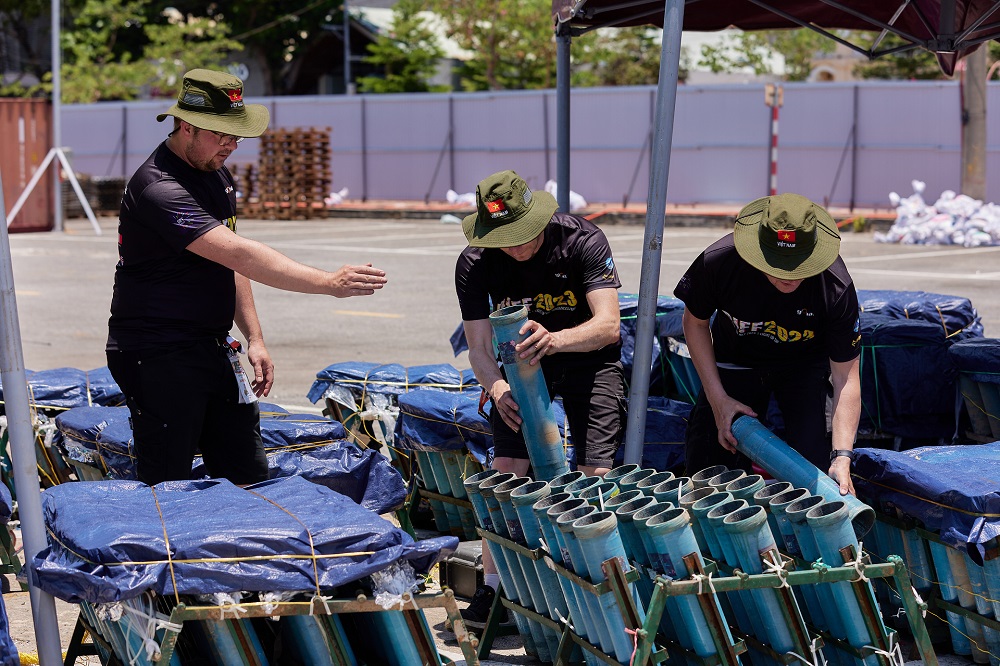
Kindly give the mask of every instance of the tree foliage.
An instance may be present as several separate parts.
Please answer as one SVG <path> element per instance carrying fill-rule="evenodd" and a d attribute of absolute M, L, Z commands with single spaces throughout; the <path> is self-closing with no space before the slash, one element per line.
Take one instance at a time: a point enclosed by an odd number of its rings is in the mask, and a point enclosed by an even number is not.
<path fill-rule="evenodd" d="M 0 0 L 0 38 L 13 38 L 21 55 L 22 70 L 18 72 L 0 72 L 3 77 L 13 74 L 20 75 L 8 80 L 0 77 L 0 97 L 29 95 L 31 84 L 29 76 L 40 81 L 48 69 L 47 59 L 43 58 L 43 50 L 47 53 L 45 44 L 40 44 L 32 38 L 31 25 L 39 18 L 48 12 L 49 2 L 42 0 Z"/>
<path fill-rule="evenodd" d="M 631 27 L 616 29 L 599 29 L 581 38 L 574 39 L 572 47 L 574 68 L 572 75 L 572 85 L 581 86 L 655 85 L 658 81 L 661 49 L 662 30 L 645 27 Z M 679 79 L 685 81 L 689 67 L 687 51 L 682 49 Z"/>
<path fill-rule="evenodd" d="M 435 72 L 443 51 L 434 33 L 419 14 L 425 4 L 420 0 L 401 0 L 394 6 L 392 28 L 368 46 L 369 54 L 364 61 L 380 69 L 382 76 L 359 77 L 358 82 L 361 92 L 383 93 L 445 91 L 446 86 L 431 87 L 428 82 Z"/>
<path fill-rule="evenodd" d="M 473 53 L 475 57 L 462 63 L 459 68 L 463 89 L 470 90 L 531 89 L 555 87 L 556 45 L 550 12 L 552 4 L 547 0 L 429 0 L 428 7 L 439 14 L 447 27 L 449 35 L 464 49 Z"/>
<path fill-rule="evenodd" d="M 947 78 L 942 72 L 936 55 L 921 48 L 915 48 L 896 54 L 882 57 L 860 64 L 854 68 L 854 75 L 863 79 L 934 80 Z M 906 41 L 895 35 L 889 33 L 879 45 L 879 50 L 890 49 L 904 45 Z"/>
<path fill-rule="evenodd" d="M 183 72 L 196 67 L 224 68 L 229 51 L 240 48 L 239 43 L 227 38 L 229 28 L 212 17 L 184 15 L 175 10 L 150 17 L 145 16 L 146 4 L 141 0 L 84 0 L 80 6 L 69 12 L 70 26 L 61 31 L 62 60 L 61 77 L 62 101 L 66 103 L 86 103 L 107 100 L 131 100 L 147 94 L 173 96 L 177 92 Z M 51 73 L 45 73 L 41 89 L 50 94 L 52 89 Z"/>
<path fill-rule="evenodd" d="M 749 71 L 756 75 L 774 74 L 772 63 L 776 54 L 784 60 L 784 79 L 790 81 L 805 81 L 812 69 L 812 63 L 816 58 L 832 52 L 835 42 L 809 29 L 763 31 L 742 32 L 731 35 L 719 45 L 703 45 L 698 64 L 715 73 Z"/>

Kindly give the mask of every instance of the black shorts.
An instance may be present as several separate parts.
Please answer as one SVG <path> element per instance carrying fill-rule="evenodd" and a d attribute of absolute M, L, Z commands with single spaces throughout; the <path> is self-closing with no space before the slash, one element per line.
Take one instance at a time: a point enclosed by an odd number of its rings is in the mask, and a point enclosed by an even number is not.
<path fill-rule="evenodd" d="M 576 455 L 577 464 L 592 467 L 611 467 L 622 440 L 626 411 L 623 371 L 620 363 L 603 365 L 599 368 L 574 368 L 545 375 L 550 397 L 561 396 Z M 522 434 L 509 428 L 493 404 L 490 415 L 494 444 L 494 457 L 529 459 Z"/>
<path fill-rule="evenodd" d="M 196 452 L 200 449 L 208 475 L 217 478 L 225 478 L 236 484 L 248 484 L 268 479 L 268 468 L 260 433 L 258 403 L 239 404 L 237 382 L 225 349 L 214 339 L 190 344 L 138 351 L 107 351 L 109 370 L 125 395 L 130 410 L 138 479 L 151 486 L 163 481 L 190 479 L 192 465 Z"/>
<path fill-rule="evenodd" d="M 784 419 L 784 438 L 788 444 L 821 470 L 828 469 L 831 446 L 827 436 L 827 398 L 830 392 L 829 365 L 808 365 L 782 369 L 754 369 L 736 370 L 719 368 L 720 379 L 727 394 L 753 409 L 761 420 L 766 416 L 772 394 Z M 705 394 L 702 390 L 689 417 L 685 443 L 686 471 L 688 475 L 714 465 L 725 465 L 731 469 L 750 469 L 751 461 L 741 454 L 728 452 L 719 445 L 714 414 Z"/>

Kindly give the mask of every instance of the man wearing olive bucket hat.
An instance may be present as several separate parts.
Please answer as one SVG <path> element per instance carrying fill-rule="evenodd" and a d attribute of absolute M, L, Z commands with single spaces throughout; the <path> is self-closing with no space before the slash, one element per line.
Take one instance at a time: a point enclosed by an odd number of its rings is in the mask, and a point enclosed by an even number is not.
<path fill-rule="evenodd" d="M 839 255 L 840 239 L 834 219 L 822 207 L 797 194 L 783 194 L 754 200 L 737 215 L 734 232 L 709 246 L 693 263 L 673 291 L 685 304 L 683 326 L 686 343 L 703 386 L 689 420 L 686 439 L 687 470 L 691 472 L 718 464 L 749 469 L 749 460 L 736 452 L 731 424 L 740 414 L 764 415 L 773 394 L 783 416 L 786 442 L 820 469 L 827 469 L 844 493 L 854 493 L 849 471 L 860 414 L 860 341 L 858 297 L 851 277 Z M 827 436 L 827 399 L 832 381 L 832 448 Z"/>
<path fill-rule="evenodd" d="M 269 394 L 275 367 L 265 346 L 251 290 L 251 280 L 280 289 L 342 297 L 371 294 L 386 282 L 385 273 L 369 265 L 345 266 L 332 273 L 300 264 L 261 243 L 236 236 L 236 204 L 234 180 L 224 163 L 245 137 L 257 137 L 267 129 L 269 114 L 265 106 L 243 103 L 243 81 L 226 73 L 197 69 L 185 73 L 177 102 L 156 120 L 173 116 L 173 129 L 129 180 L 120 210 L 119 251 L 106 350 L 110 371 L 122 389 L 131 413 L 138 479 L 148 484 L 190 478 L 193 458 L 199 447 L 209 474 L 241 485 L 267 479 L 268 470 L 260 435 L 257 397 Z M 228 335 L 234 321 L 246 338 L 248 358 L 255 372 L 251 382 L 244 373 L 237 354 L 242 345 Z"/>
<path fill-rule="evenodd" d="M 590 475 L 603 475 L 613 464 L 624 421 L 624 382 L 621 362 L 620 323 L 617 289 L 621 286 L 608 242 L 600 228 L 581 217 L 557 212 L 557 203 L 547 191 L 533 192 L 514 171 L 501 171 L 482 180 L 476 190 L 477 212 L 465 218 L 462 228 L 470 245 L 461 253 L 456 266 L 456 284 L 472 369 L 492 402 L 490 419 L 494 442 L 493 469 L 524 476 L 530 468 L 517 407 L 493 349 L 490 312 L 514 304 L 527 306 L 529 319 L 520 332 L 529 336 L 515 347 L 517 352 L 532 365 L 540 363 L 551 396 L 561 395 L 577 457 L 578 468 Z M 487 586 L 479 590 L 463 617 L 473 628 L 483 627 L 497 586 L 497 573 L 484 547 L 483 552 Z"/>

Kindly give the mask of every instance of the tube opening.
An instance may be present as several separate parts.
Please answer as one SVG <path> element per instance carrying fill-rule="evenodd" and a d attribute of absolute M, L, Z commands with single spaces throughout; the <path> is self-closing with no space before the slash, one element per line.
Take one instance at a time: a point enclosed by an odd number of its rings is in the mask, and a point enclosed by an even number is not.
<path fill-rule="evenodd" d="M 749 506 L 735 511 L 726 516 L 724 520 L 724 524 L 731 524 L 741 522 L 747 520 L 765 512 L 762 506 Z"/>
<path fill-rule="evenodd" d="M 708 512 L 707 517 L 708 519 L 723 518 L 734 512 L 743 508 L 748 507 L 746 500 L 731 500 L 715 507 Z"/>

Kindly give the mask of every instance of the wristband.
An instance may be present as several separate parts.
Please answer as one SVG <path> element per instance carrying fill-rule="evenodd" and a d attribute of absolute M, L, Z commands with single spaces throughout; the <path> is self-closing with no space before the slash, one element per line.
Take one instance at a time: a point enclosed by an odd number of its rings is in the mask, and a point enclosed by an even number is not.
<path fill-rule="evenodd" d="M 853 450 L 833 449 L 830 454 L 830 460 L 831 464 L 837 457 L 845 457 L 849 458 L 853 462 L 855 459 L 856 455 Z"/>

